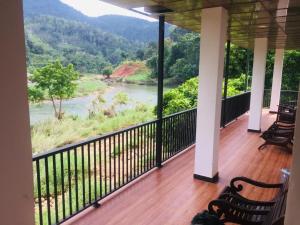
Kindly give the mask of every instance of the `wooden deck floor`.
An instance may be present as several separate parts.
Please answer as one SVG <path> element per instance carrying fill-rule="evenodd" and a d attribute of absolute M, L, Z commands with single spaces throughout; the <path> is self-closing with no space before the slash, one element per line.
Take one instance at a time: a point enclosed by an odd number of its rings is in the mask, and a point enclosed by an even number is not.
<path fill-rule="evenodd" d="M 98 209 L 93 208 L 89 209 L 64 224 L 77 225 L 188 225 L 195 214 L 200 211 L 206 208 L 209 201 L 215 198 L 232 177 L 239 176 L 246 176 L 255 179 L 267 182 L 277 182 L 280 177 L 280 168 L 289 168 L 291 161 L 291 155 L 282 151 L 277 147 L 268 147 L 262 151 L 258 151 L 257 148 L 262 142 L 257 133 L 247 133 L 248 114 L 246 114 L 237 121 L 233 123 L 221 131 L 221 136 L 219 160 L 219 170 L 220 180 L 217 184 L 213 184 L 200 181 L 193 178 L 194 154 L 194 149 L 187 151 L 168 163 L 161 169 L 157 169 L 116 195 L 102 203 L 102 206 Z M 271 197 L 272 193 L 263 194 L 251 188 L 244 194 L 253 199 L 260 198 L 266 199 Z M 266 129 L 276 118 L 264 111 L 262 130 Z"/>

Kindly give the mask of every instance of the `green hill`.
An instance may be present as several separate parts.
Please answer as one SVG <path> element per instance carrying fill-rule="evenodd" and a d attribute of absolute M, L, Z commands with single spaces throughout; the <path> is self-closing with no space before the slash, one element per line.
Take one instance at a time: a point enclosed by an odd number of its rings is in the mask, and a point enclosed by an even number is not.
<path fill-rule="evenodd" d="M 27 51 L 27 61 L 29 68 L 45 65 L 47 62 L 52 61 L 58 58 L 65 63 L 72 63 L 80 72 L 100 73 L 104 67 L 110 64 L 117 65 L 125 59 L 131 59 L 135 57 L 135 53 L 138 49 L 143 47 L 143 44 L 130 41 L 122 37 L 109 33 L 103 31 L 88 24 L 64 19 L 51 16 L 36 16 L 25 20 L 26 45 Z"/>
<path fill-rule="evenodd" d="M 116 15 L 111 15 L 96 17 L 89 17 L 67 5 L 58 0 L 23 0 L 24 15 L 26 19 L 38 16 L 42 16 L 47 15 L 85 23 L 92 25 L 94 27 L 110 33 L 118 35 L 131 41 L 143 42 L 156 41 L 158 33 L 158 22 L 151 22 L 144 20 L 136 18 Z"/>

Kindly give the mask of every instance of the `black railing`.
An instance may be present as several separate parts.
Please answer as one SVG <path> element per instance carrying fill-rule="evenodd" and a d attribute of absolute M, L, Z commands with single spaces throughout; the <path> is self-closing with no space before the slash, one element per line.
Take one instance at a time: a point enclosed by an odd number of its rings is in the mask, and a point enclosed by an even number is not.
<path fill-rule="evenodd" d="M 88 207 L 92 206 L 99 207 L 98 202 L 109 195 L 157 166 L 157 135 L 158 137 L 157 128 L 158 120 L 153 121 L 101 136 L 36 155 L 33 157 L 34 179 L 34 191 L 36 215 L 36 223 L 41 225 L 60 224 Z M 162 118 L 162 138 L 161 157 L 163 163 L 185 149 L 195 143 L 196 131 L 196 109 L 192 109 Z M 227 99 L 225 113 L 226 123 L 230 122 L 247 111 L 249 107 L 249 93 L 244 93 Z"/>
<path fill-rule="evenodd" d="M 56 149 L 33 157 L 34 175 L 34 184 L 36 211 L 36 224 L 44 225 L 59 224 L 80 212 L 91 205 L 98 207 L 98 201 L 102 199 L 155 167 L 156 167 L 156 132 L 157 120 L 135 126 L 127 129 L 91 139 L 75 144 Z M 162 160 L 165 161 L 195 142 L 196 109 L 186 111 L 163 118 L 163 135 Z"/>
<path fill-rule="evenodd" d="M 193 109 L 189 110 L 168 116 L 163 119 L 163 131 L 162 135 L 163 139 L 162 160 L 163 162 L 169 159 L 183 150 L 195 143 L 196 127 L 196 116 L 197 110 Z"/>
<path fill-rule="evenodd" d="M 231 122 L 240 116 L 248 111 L 250 106 L 250 100 L 251 92 L 246 92 L 232 97 L 228 97 L 226 100 L 226 104 L 224 98 L 222 101 L 222 109 L 221 126 L 225 126 L 227 124 Z M 225 110 L 224 108 L 225 106 Z"/>
<path fill-rule="evenodd" d="M 298 98 L 298 91 L 288 90 L 281 90 L 280 97 L 280 104 L 296 105 Z M 268 107 L 270 106 L 271 96 L 271 89 L 266 89 L 264 90 L 263 107 Z"/>

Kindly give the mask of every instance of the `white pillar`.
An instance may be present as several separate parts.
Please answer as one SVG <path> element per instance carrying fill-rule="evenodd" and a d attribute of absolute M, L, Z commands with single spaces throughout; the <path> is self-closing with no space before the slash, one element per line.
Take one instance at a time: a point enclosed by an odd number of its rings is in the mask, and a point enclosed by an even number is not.
<path fill-rule="evenodd" d="M 255 38 L 254 55 L 253 63 L 252 78 L 251 93 L 250 108 L 250 114 L 249 118 L 248 131 L 260 132 L 261 128 L 261 118 L 263 102 L 264 88 L 265 77 L 266 63 L 266 59 L 268 43 L 267 38 Z"/>
<path fill-rule="evenodd" d="M 279 103 L 280 101 L 280 97 L 282 78 L 283 65 L 284 53 L 284 49 L 276 49 L 275 55 L 274 66 L 273 75 L 272 86 L 271 97 L 270 108 L 270 112 L 277 112 Z"/>
<path fill-rule="evenodd" d="M 1 1 L 0 6 L 0 25 L 1 29 L 0 54 L 0 66 L 1 70 L 0 81 L 0 100 L 1 104 L 0 115 L 0 174 L 1 181 L 0 188 L 0 211 L 1 213 L 0 224 L 11 225 L 34 225 L 34 219 L 33 182 L 32 159 L 30 135 L 29 114 L 27 95 L 26 60 L 25 53 L 25 47 L 23 17 L 22 0 L 11 0 L 9 1 Z"/>
<path fill-rule="evenodd" d="M 300 187 L 300 150 L 299 152 L 300 146 L 300 111 L 299 109 L 300 105 L 300 101 L 298 101 L 298 108 L 296 118 L 296 125 L 294 141 L 293 152 L 293 160 L 291 170 L 291 176 L 289 184 L 289 188 L 287 202 L 287 206 L 285 220 L 285 225 L 299 225 L 299 220 L 300 198 L 300 191 L 299 193 Z M 300 93 L 299 91 L 298 98 L 299 100 L 300 98 Z"/>
<path fill-rule="evenodd" d="M 227 10 L 221 7 L 202 9 L 201 24 L 200 60 L 199 69 L 199 86 L 198 97 L 197 120 L 196 146 L 195 157 L 195 170 L 194 177 L 197 178 L 213 182 L 217 180 L 218 170 L 218 151 L 220 126 L 221 108 L 222 86 L 224 63 L 224 52 L 227 30 L 227 23 L 228 17 Z"/>

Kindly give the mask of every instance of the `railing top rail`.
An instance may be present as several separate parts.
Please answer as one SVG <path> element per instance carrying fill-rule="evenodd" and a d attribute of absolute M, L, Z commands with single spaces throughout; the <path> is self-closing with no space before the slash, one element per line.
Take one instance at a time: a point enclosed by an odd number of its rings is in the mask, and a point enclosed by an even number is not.
<path fill-rule="evenodd" d="M 249 91 L 245 92 L 232 96 L 226 98 L 228 99 L 226 100 L 230 99 L 241 96 L 246 95 L 252 93 Z"/>
<path fill-rule="evenodd" d="M 300 92 L 297 90 L 291 90 L 287 89 L 289 90 L 281 90 L 281 92 Z M 266 91 L 271 91 L 271 89 L 263 89 Z"/>
<path fill-rule="evenodd" d="M 300 91 L 294 90 L 281 90 L 281 92 L 291 92 L 298 93 Z"/>
<path fill-rule="evenodd" d="M 113 131 L 109 133 L 103 135 L 99 135 L 89 138 L 83 140 L 78 142 L 66 145 L 61 147 L 50 149 L 50 150 L 39 153 L 33 155 L 32 160 L 35 161 L 40 159 L 46 157 L 73 149 L 81 146 L 87 144 L 92 143 L 101 139 L 109 138 L 109 137 L 123 133 L 139 127 L 140 127 L 155 123 L 158 120 L 156 119 L 151 121 L 136 125 L 131 126 L 117 131 Z"/>
<path fill-rule="evenodd" d="M 197 109 L 195 106 L 194 108 L 182 111 L 169 115 L 163 117 L 163 119 L 165 119 L 175 116 L 186 113 L 192 111 L 196 110 Z"/>

